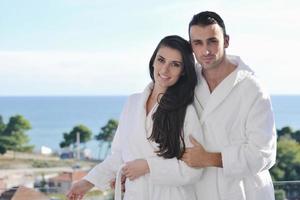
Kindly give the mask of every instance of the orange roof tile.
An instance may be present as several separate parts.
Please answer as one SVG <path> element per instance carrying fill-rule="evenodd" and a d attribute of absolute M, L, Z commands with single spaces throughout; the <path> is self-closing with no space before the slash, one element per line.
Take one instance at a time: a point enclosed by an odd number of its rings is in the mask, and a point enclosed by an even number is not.
<path fill-rule="evenodd" d="M 22 186 L 20 186 L 15 193 L 12 199 L 10 200 L 49 200 L 49 198 L 42 193 L 26 187 Z"/>
<path fill-rule="evenodd" d="M 55 177 L 49 179 L 50 181 L 63 182 L 70 182 L 77 181 L 84 177 L 87 173 L 84 171 L 76 171 L 74 172 L 64 172 Z"/>

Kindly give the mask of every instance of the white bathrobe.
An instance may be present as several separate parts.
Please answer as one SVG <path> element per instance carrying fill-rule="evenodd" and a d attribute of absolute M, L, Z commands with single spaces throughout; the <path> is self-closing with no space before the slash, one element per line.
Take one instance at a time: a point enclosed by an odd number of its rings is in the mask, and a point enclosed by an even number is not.
<path fill-rule="evenodd" d="M 109 181 L 116 176 L 116 173 L 122 164 L 126 162 L 141 158 L 147 160 L 150 169 L 150 173 L 133 181 L 127 179 L 125 184 L 126 190 L 124 197 L 125 200 L 196 200 L 195 182 L 200 180 L 202 170 L 188 167 L 184 162 L 176 159 L 164 159 L 157 156 L 154 152 L 157 148 L 157 144 L 146 139 L 151 135 L 153 122 L 151 116 L 157 106 L 146 116 L 146 102 L 153 87 L 151 83 L 143 92 L 144 93 L 131 95 L 128 100 L 121 115 L 118 128 L 113 141 L 112 148 L 112 154 L 106 158 L 103 162 L 94 167 L 88 174 L 85 179 L 92 183 L 101 190 L 105 190 L 109 188 Z M 202 141 L 201 134 L 201 127 L 194 107 L 191 105 L 187 108 L 184 126 L 185 142 L 187 147 L 192 146 L 187 136 L 191 134 L 199 141 Z"/>
<path fill-rule="evenodd" d="M 235 70 L 222 81 L 211 94 L 207 83 L 201 74 L 201 67 L 197 65 L 197 71 L 199 82 L 195 92 L 196 97 L 194 102 L 200 121 L 204 135 L 203 142 L 205 149 L 212 152 L 221 152 L 222 156 L 223 168 L 218 168 L 212 167 L 204 169 L 201 179 L 197 184 L 198 199 L 209 200 L 274 200 L 274 191 L 272 181 L 268 170 L 272 167 L 275 162 L 276 152 L 276 135 L 273 114 L 269 96 L 263 88 L 251 70 L 241 61 L 239 57 L 231 56 L 227 57 L 238 66 Z"/>

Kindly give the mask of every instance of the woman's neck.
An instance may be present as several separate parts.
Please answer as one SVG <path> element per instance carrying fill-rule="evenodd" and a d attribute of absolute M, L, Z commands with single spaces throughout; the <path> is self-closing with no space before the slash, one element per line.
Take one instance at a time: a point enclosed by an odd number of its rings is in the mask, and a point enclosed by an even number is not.
<path fill-rule="evenodd" d="M 159 87 L 154 84 L 153 90 L 152 91 L 149 96 L 147 101 L 146 108 L 147 114 L 151 111 L 155 104 L 158 103 L 162 95 L 163 94 L 164 94 L 166 90 L 163 89 Z"/>

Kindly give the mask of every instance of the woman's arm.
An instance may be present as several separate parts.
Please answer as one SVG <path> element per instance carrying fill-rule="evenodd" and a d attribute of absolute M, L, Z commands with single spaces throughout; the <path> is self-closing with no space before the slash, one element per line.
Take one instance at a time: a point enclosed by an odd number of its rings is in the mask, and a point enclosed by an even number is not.
<path fill-rule="evenodd" d="M 200 178 L 202 174 L 202 169 L 192 168 L 182 161 L 176 158 L 166 159 L 158 156 L 155 156 L 144 159 L 140 159 L 136 160 L 126 163 L 126 166 L 123 168 L 126 176 L 130 179 L 133 180 L 148 173 L 151 180 L 154 184 L 170 185 L 177 186 L 189 184 L 197 182 Z M 184 127 L 185 139 L 186 146 L 188 147 L 192 145 L 189 140 L 189 135 L 197 135 L 201 134 L 201 130 L 200 126 L 196 112 L 192 106 L 189 106 L 186 115 Z M 196 138 L 201 138 L 200 136 Z"/>

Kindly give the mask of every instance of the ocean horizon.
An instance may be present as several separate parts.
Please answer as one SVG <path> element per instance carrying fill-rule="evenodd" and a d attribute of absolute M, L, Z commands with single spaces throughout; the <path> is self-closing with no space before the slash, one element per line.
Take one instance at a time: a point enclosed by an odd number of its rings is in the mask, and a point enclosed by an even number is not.
<path fill-rule="evenodd" d="M 103 126 L 106 124 L 109 119 L 114 119 L 118 120 L 124 104 L 128 96 L 119 96 L 114 96 L 0 96 L 0 114 L 3 118 L 4 122 L 7 123 L 10 117 L 19 114 L 23 116 L 31 123 L 32 129 L 26 132 L 30 138 L 30 144 L 35 145 L 35 151 L 39 150 L 43 146 L 49 147 L 55 151 L 60 152 L 59 144 L 63 139 L 63 133 L 71 131 L 74 126 L 82 124 L 88 127 L 93 133 L 92 140 L 86 144 L 87 148 L 91 149 L 93 158 L 101 157 L 102 151 L 101 153 L 98 147 L 100 142 L 94 140 L 94 136 L 98 134 Z M 271 98 L 274 111 L 276 126 L 277 130 L 289 125 L 294 130 L 300 129 L 300 95 L 272 95 Z"/>

